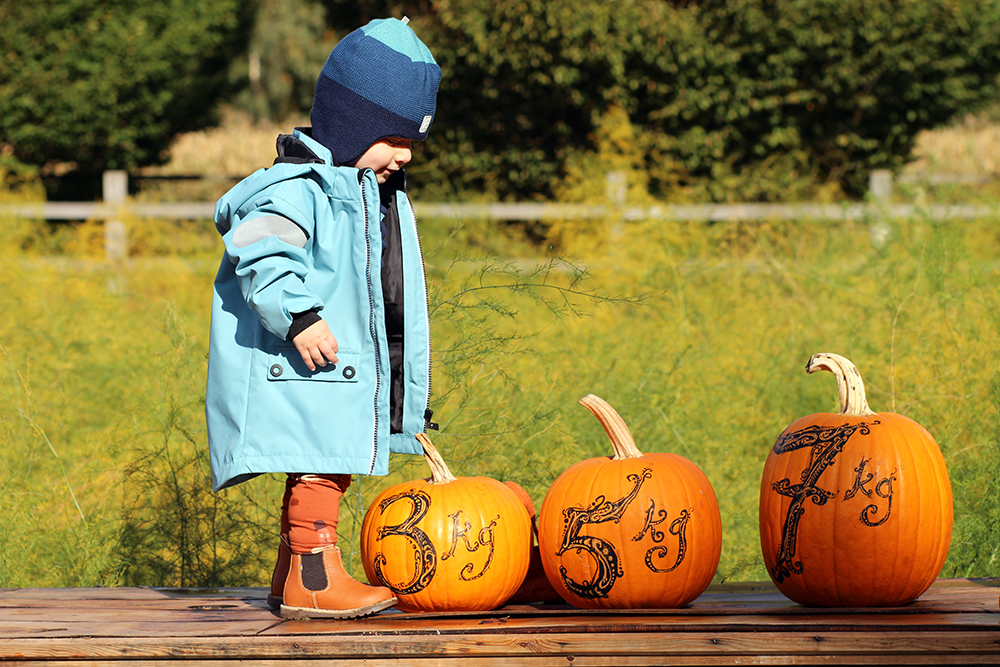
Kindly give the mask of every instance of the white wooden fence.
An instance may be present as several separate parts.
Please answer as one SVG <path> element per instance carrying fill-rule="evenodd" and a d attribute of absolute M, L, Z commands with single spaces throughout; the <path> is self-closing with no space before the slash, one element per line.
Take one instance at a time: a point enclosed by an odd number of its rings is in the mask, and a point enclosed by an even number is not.
<path fill-rule="evenodd" d="M 477 218 L 500 220 L 531 220 L 613 218 L 622 220 L 663 219 L 706 222 L 760 219 L 875 219 L 921 215 L 936 219 L 966 219 L 998 214 L 1000 205 L 944 204 L 925 205 L 892 203 L 893 177 L 890 171 L 874 170 L 869 181 L 870 197 L 866 203 L 823 204 L 809 203 L 775 204 L 746 203 L 738 204 L 660 204 L 647 207 L 630 207 L 625 204 L 624 174 L 612 173 L 607 176 L 607 205 L 593 205 L 550 203 L 418 203 L 417 210 L 422 217 Z M 127 256 L 127 235 L 125 225 L 120 219 L 125 214 L 149 218 L 176 219 L 211 219 L 214 214 L 214 202 L 174 203 L 141 203 L 127 200 L 128 178 L 124 171 L 108 171 L 103 176 L 103 202 L 54 202 L 0 205 L 0 214 L 55 220 L 105 220 L 105 251 L 109 259 L 118 260 Z M 925 179 L 931 184 L 945 180 L 949 182 L 982 182 L 982 177 L 962 176 L 931 177 Z"/>

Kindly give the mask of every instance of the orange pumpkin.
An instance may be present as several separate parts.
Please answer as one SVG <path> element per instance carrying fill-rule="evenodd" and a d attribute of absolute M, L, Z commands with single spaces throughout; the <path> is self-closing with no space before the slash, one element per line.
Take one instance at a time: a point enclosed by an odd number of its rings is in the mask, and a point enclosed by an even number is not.
<path fill-rule="evenodd" d="M 923 427 L 905 416 L 889 412 L 875 413 L 868 407 L 863 381 L 855 365 L 842 356 L 824 353 L 811 356 L 806 368 L 809 374 L 823 369 L 835 373 L 840 394 L 841 412 L 812 414 L 797 420 L 782 433 L 768 455 L 762 477 L 760 496 L 760 536 L 764 559 L 773 582 L 785 596 L 804 605 L 850 607 L 899 606 L 913 601 L 931 585 L 942 569 L 950 543 L 953 521 L 952 492 L 946 466 L 937 443 Z"/>
<path fill-rule="evenodd" d="M 520 586 L 527 572 L 533 537 L 528 511 L 515 492 L 499 481 L 484 477 L 455 477 L 425 434 L 417 434 L 432 472 L 431 478 L 393 485 L 381 493 L 369 507 L 362 525 L 361 549 L 363 565 L 369 582 L 390 587 L 399 599 L 396 608 L 405 611 L 479 611 L 493 609 L 504 604 Z"/>
<path fill-rule="evenodd" d="M 703 472 L 688 460 L 675 454 L 660 453 L 644 454 L 638 450 L 624 421 L 612 407 L 596 396 L 590 394 L 579 401 L 599 419 L 611 441 L 616 455 L 585 460 L 568 468 L 554 481 L 544 499 L 538 523 L 539 548 L 545 573 L 555 590 L 569 603 L 584 608 L 674 608 L 688 604 L 703 592 L 716 572 L 721 552 L 721 518 L 714 490 Z"/>
<path fill-rule="evenodd" d="M 545 574 L 537 544 L 533 544 L 530 555 L 528 571 L 522 585 L 508 601 L 508 604 L 558 603 L 565 602 L 554 589 Z M 533 502 L 527 492 L 519 485 L 511 480 L 504 483 L 515 492 L 525 505 L 531 519 L 533 537 L 537 539 L 537 517 Z"/>

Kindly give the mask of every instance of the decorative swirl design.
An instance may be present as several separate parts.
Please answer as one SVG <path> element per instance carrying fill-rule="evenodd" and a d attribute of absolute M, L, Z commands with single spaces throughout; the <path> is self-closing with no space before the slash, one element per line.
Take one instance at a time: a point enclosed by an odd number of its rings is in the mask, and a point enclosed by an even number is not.
<path fill-rule="evenodd" d="M 595 576 L 590 580 L 579 582 L 573 580 L 564 566 L 560 566 L 560 573 L 564 583 L 570 592 L 582 598 L 591 599 L 604 598 L 608 596 L 617 579 L 624 574 L 620 564 L 620 557 L 612 544 L 600 538 L 592 536 L 581 536 L 580 531 L 585 525 L 613 521 L 617 523 L 631 502 L 636 498 L 643 483 L 652 476 L 652 469 L 644 468 L 640 474 L 629 474 L 626 479 L 635 485 L 626 496 L 610 503 L 603 495 L 599 496 L 587 507 L 568 507 L 563 510 L 565 527 L 561 544 L 556 556 L 561 555 L 571 550 L 586 552 L 594 559 L 596 568 Z"/>
<path fill-rule="evenodd" d="M 847 424 L 831 427 L 816 425 L 781 435 L 773 448 L 774 454 L 780 455 L 807 447 L 811 448 L 809 462 L 800 475 L 801 483 L 792 485 L 788 478 L 771 483 L 771 489 L 777 493 L 792 499 L 782 527 L 782 536 L 774 565 L 770 570 L 777 583 L 794 574 L 802 574 L 804 564 L 796 557 L 799 522 L 805 510 L 805 503 L 807 499 L 819 507 L 834 498 L 835 494 L 818 486 L 819 479 L 823 472 L 832 465 L 850 438 L 856 433 L 868 436 L 871 426 L 881 423 L 873 421 Z"/>
<path fill-rule="evenodd" d="M 460 578 L 465 581 L 471 581 L 482 577 L 490 567 L 495 553 L 494 532 L 493 528 L 497 525 L 497 521 L 492 521 L 489 525 L 479 531 L 476 549 L 481 545 L 490 547 L 487 558 L 480 573 L 472 576 L 474 566 L 472 562 L 466 564 L 462 569 L 460 573 Z"/>
<path fill-rule="evenodd" d="M 464 540 L 467 551 L 472 552 L 477 551 L 480 546 L 478 542 L 471 542 L 467 536 L 473 527 L 468 521 L 464 522 L 464 527 L 460 527 L 460 518 L 463 510 L 459 510 L 454 513 L 447 516 L 452 519 L 452 535 L 451 546 L 447 552 L 442 555 L 441 560 L 447 560 L 454 557 L 457 545 L 460 539 Z"/>
<path fill-rule="evenodd" d="M 844 500 L 851 500 L 859 491 L 870 498 L 873 492 L 865 486 L 875 477 L 871 472 L 866 473 L 865 469 L 870 460 L 862 457 L 861 463 L 854 469 L 856 476 L 854 484 L 852 488 L 845 492 Z"/>
<path fill-rule="evenodd" d="M 461 509 L 447 516 L 452 519 L 452 534 L 451 547 L 441 558 L 442 562 L 454 557 L 459 540 L 463 540 L 467 552 L 477 552 L 480 546 L 489 546 L 489 552 L 480 574 L 471 575 L 475 568 L 474 564 L 470 562 L 463 566 L 460 572 L 460 578 L 465 581 L 470 581 L 480 578 L 489 568 L 492 562 L 495 550 L 494 529 L 500 517 L 498 515 L 490 524 L 479 531 L 476 541 L 471 541 L 468 536 L 473 526 L 468 521 L 464 522 L 464 527 L 460 525 Z"/>
<path fill-rule="evenodd" d="M 865 507 L 861 514 L 861 521 L 866 525 L 872 527 L 876 527 L 884 524 L 891 514 L 892 504 L 892 482 L 896 480 L 896 470 L 890 476 L 879 481 L 875 488 L 875 493 L 880 497 L 888 500 L 888 503 L 885 514 L 877 521 L 872 520 L 874 514 L 877 514 L 878 508 L 875 504 L 871 504 Z M 887 488 L 887 492 L 883 492 L 883 488 Z"/>
<path fill-rule="evenodd" d="M 387 561 L 383 553 L 379 552 L 375 557 L 373 563 L 377 579 L 398 594 L 411 595 L 423 590 L 432 580 L 436 572 L 437 558 L 435 547 L 428 536 L 416 525 L 426 514 L 431 504 L 431 497 L 423 490 L 415 490 L 394 495 L 384 499 L 379 504 L 380 511 L 384 514 L 387 508 L 394 503 L 404 499 L 410 500 L 412 504 L 411 512 L 404 521 L 396 525 L 378 527 L 376 541 L 392 536 L 401 536 L 413 543 L 414 549 L 412 556 L 414 564 L 414 574 L 410 581 L 402 584 L 390 583 L 382 570 Z"/>
<path fill-rule="evenodd" d="M 640 541 L 644 536 L 648 532 L 654 543 L 661 543 L 665 538 L 665 533 L 661 530 L 654 528 L 665 521 L 668 516 L 668 512 L 662 508 L 657 512 L 655 508 L 655 500 L 650 497 L 650 505 L 646 511 L 646 516 L 643 528 L 639 533 L 632 538 L 632 541 Z M 658 517 L 654 520 L 654 514 Z"/>
<path fill-rule="evenodd" d="M 690 517 L 690 512 L 687 508 L 680 512 L 680 516 L 672 522 L 669 528 L 670 534 L 678 537 L 678 553 L 674 564 L 670 567 L 666 569 L 657 568 L 654 564 L 652 560 L 654 553 L 659 558 L 665 558 L 668 554 L 668 550 L 666 546 L 658 546 L 650 548 L 645 555 L 645 561 L 648 568 L 652 571 L 658 573 L 667 573 L 675 570 L 682 562 L 686 554 L 687 549 L 686 534 L 686 527 Z"/>

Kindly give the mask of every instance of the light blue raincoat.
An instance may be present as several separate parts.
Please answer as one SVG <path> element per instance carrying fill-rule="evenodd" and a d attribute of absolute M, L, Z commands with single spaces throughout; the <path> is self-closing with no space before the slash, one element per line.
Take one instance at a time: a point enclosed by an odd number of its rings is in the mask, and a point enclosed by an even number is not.
<path fill-rule="evenodd" d="M 390 433 L 390 375 L 381 274 L 382 239 L 379 186 L 373 171 L 334 166 L 329 150 L 297 129 L 293 141 L 300 157 L 254 172 L 218 201 L 214 220 L 226 247 L 214 285 L 206 401 L 206 412 L 214 490 L 218 490 L 267 472 L 387 475 L 389 452 L 421 453 L 414 434 L 425 430 L 429 418 L 430 350 L 425 278 L 413 212 L 402 188 L 396 191 L 394 220 L 398 218 L 401 261 L 392 269 L 402 282 L 403 341 L 395 420 L 401 431 Z M 309 371 L 287 336 L 293 315 L 317 308 L 339 343 L 338 362 Z"/>

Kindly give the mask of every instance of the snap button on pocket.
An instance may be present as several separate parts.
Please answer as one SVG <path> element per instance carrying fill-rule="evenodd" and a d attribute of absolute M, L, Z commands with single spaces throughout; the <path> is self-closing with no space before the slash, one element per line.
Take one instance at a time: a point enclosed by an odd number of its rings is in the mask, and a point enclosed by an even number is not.
<path fill-rule="evenodd" d="M 274 364 L 270 367 L 269 372 L 271 376 L 276 378 L 281 376 L 283 372 L 283 367 L 279 364 Z"/>
<path fill-rule="evenodd" d="M 351 379 L 355 376 L 356 372 L 353 366 L 347 366 L 342 370 L 343 377 L 347 379 Z"/>

